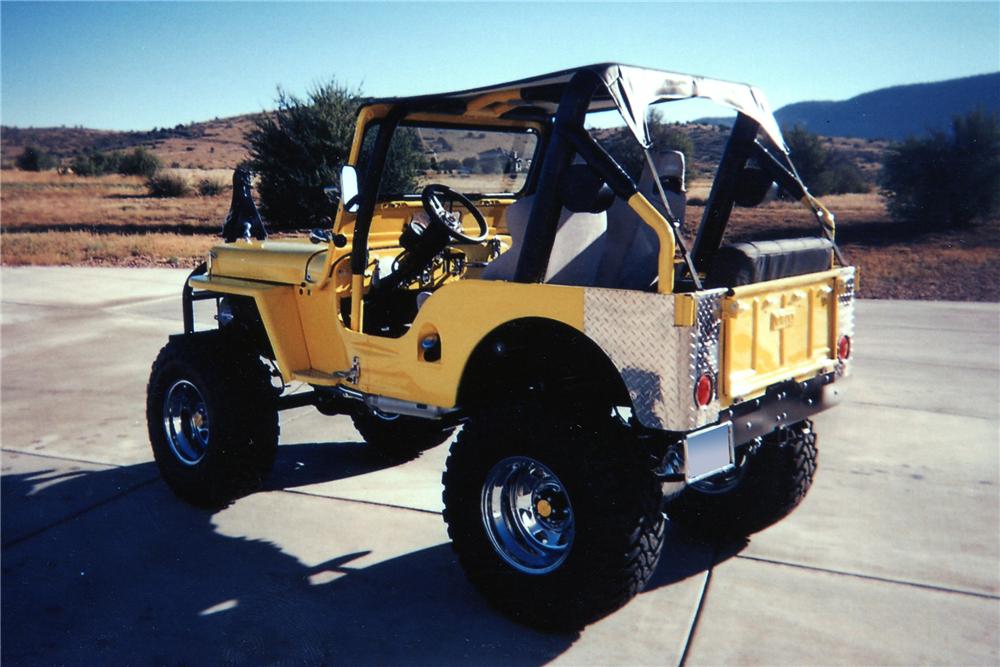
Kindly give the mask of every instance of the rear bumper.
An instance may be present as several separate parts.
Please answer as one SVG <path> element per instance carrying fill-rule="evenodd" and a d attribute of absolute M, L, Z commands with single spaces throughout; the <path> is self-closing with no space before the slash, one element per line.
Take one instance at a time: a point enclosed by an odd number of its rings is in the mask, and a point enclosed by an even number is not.
<path fill-rule="evenodd" d="M 687 486 L 689 475 L 685 444 L 701 433 L 731 423 L 730 462 L 739 459 L 737 448 L 753 443 L 758 439 L 784 427 L 789 427 L 831 407 L 839 402 L 843 387 L 843 377 L 835 373 L 827 373 L 802 382 L 788 381 L 769 387 L 763 396 L 733 406 L 720 412 L 720 420 L 714 425 L 684 434 L 680 439 L 669 440 L 656 458 L 660 462 L 655 472 L 662 482 L 665 503 L 673 498 Z M 673 439 L 682 434 L 673 434 Z"/>
<path fill-rule="evenodd" d="M 789 381 L 769 387 L 764 396 L 737 404 L 720 412 L 720 422 L 732 421 L 734 445 L 739 446 L 778 429 L 806 419 L 839 403 L 844 380 L 832 372 L 801 382 Z"/>

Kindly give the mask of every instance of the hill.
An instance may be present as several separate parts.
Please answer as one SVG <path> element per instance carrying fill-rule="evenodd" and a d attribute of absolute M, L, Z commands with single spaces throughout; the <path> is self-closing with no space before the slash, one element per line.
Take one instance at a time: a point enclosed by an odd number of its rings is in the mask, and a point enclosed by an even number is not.
<path fill-rule="evenodd" d="M 36 145 L 59 158 L 68 158 L 86 151 L 126 150 L 138 146 L 144 146 L 157 155 L 165 165 L 183 168 L 214 169 L 231 169 L 246 158 L 247 148 L 245 134 L 251 127 L 257 115 L 250 114 L 167 128 L 158 128 L 143 132 L 129 132 L 60 127 L 52 128 L 22 128 L 3 126 L 0 130 L 0 156 L 4 168 L 10 167 L 26 145 Z"/>
<path fill-rule="evenodd" d="M 782 128 L 800 123 L 813 133 L 826 136 L 897 140 L 924 134 L 931 129 L 947 129 L 953 117 L 980 107 L 1000 114 L 1000 72 L 929 83 L 895 86 L 871 91 L 843 101 L 805 101 L 784 106 L 774 112 Z M 733 118 L 706 118 L 699 121 L 732 125 Z"/>
<path fill-rule="evenodd" d="M 868 138 L 902 139 L 911 135 L 920 135 L 931 129 L 946 129 L 953 116 L 963 114 L 978 107 L 994 112 L 1000 112 L 1000 72 L 994 73 L 937 82 L 892 87 L 869 92 L 841 102 L 817 101 L 796 103 L 780 108 L 775 114 L 781 126 L 803 124 L 812 132 L 830 136 L 846 136 Z"/>

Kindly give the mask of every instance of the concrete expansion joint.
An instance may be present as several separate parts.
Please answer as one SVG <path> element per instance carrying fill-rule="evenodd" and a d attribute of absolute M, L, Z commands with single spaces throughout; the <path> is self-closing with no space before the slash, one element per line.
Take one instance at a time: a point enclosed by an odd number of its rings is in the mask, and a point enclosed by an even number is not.
<path fill-rule="evenodd" d="M 122 468 L 127 467 L 121 464 L 86 459 L 82 459 L 31 451 L 13 449 L 2 447 L 0 452 L 14 454 L 36 457 L 55 460 L 94 465 L 106 466 L 110 468 Z M 154 473 L 151 478 L 155 478 L 159 476 Z"/>
<path fill-rule="evenodd" d="M 268 489 L 271 491 L 293 494 L 328 500 L 352 503 L 389 509 L 394 509 L 441 516 L 442 512 L 439 511 L 401 505 L 364 500 L 359 499 L 327 495 L 294 489 Z"/>
<path fill-rule="evenodd" d="M 142 480 L 123 490 L 105 499 L 37 529 L 4 543 L 0 546 L 5 550 L 23 543 L 51 529 L 73 521 L 95 509 L 108 505 L 136 491 L 157 481 L 159 477 L 153 476 L 148 479 Z"/>
<path fill-rule="evenodd" d="M 709 567 L 706 571 L 696 606 L 692 614 L 687 634 L 686 634 L 679 660 L 676 667 L 684 667 L 695 635 L 700 617 L 704 606 L 711 580 L 713 571 L 718 559 L 719 553 L 718 549 L 714 547 Z"/>
<path fill-rule="evenodd" d="M 736 554 L 734 558 L 772 565 L 781 566 L 828 574 L 855 578 L 938 592 L 972 597 L 990 600 L 1000 600 L 1000 595 L 960 589 L 950 587 L 898 579 L 893 578 L 821 567 L 741 554 Z"/>

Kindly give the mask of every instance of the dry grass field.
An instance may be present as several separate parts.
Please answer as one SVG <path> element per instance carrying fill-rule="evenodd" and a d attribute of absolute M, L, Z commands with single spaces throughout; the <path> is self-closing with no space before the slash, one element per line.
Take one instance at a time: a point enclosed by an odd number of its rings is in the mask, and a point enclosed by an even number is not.
<path fill-rule="evenodd" d="M 45 172 L 38 173 L 3 170 L 0 175 L 0 257 L 5 265 L 35 264 L 148 266 L 157 265 L 189 266 L 198 263 L 215 241 L 229 206 L 230 190 L 213 197 L 153 198 L 148 196 L 142 178 L 122 176 L 83 177 Z M 209 175 L 219 177 L 212 172 L 190 172 L 192 180 Z"/>
<path fill-rule="evenodd" d="M 95 178 L 4 170 L 0 174 L 0 259 L 4 265 L 44 264 L 53 265 L 195 266 L 216 242 L 229 204 L 229 188 L 218 195 L 160 199 L 147 196 L 144 182 L 137 177 L 109 176 Z M 889 220 L 881 197 L 873 194 L 829 196 L 823 200 L 838 217 L 838 238 L 846 258 L 860 268 L 861 295 L 868 298 L 905 298 L 986 301 L 1000 301 L 1000 219 L 967 230 L 953 231 L 916 228 Z M 754 209 L 736 209 L 726 235 L 729 241 L 816 235 L 816 226 L 808 213 L 795 202 L 773 202 Z M 228 171 L 180 170 L 195 181 L 205 176 L 226 178 Z M 687 220 L 700 220 L 701 207 L 689 206 Z M 691 183 L 690 196 L 703 196 L 704 184 Z"/>

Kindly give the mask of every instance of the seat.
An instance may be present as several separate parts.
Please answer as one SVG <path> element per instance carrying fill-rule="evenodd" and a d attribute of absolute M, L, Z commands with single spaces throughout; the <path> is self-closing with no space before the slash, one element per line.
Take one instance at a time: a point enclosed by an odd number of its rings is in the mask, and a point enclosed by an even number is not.
<path fill-rule="evenodd" d="M 626 201 L 617 198 L 608 211 L 608 226 L 607 237 L 598 270 L 596 285 L 602 287 L 625 289 L 647 289 L 658 276 L 658 265 L 659 242 L 655 232 L 633 211 Z M 650 171 L 648 163 L 644 165 L 637 188 L 666 218 L 659 192 L 654 179 L 658 176 L 665 191 L 672 215 L 683 223 L 686 208 L 685 165 L 684 154 L 678 151 L 664 151 L 653 154 L 653 158 L 656 174 Z"/>
<path fill-rule="evenodd" d="M 614 195 L 597 175 L 585 164 L 574 164 L 568 168 L 560 188 L 560 195 L 563 205 L 552 250 L 550 254 L 544 283 L 590 287 L 595 284 L 599 262 L 603 254 L 607 220 L 606 210 L 614 199 Z M 534 200 L 534 194 L 519 200 L 507 208 L 506 221 L 512 244 L 510 248 L 486 267 L 479 277 L 485 280 L 512 280 L 516 271 L 531 210 Z"/>
<path fill-rule="evenodd" d="M 721 247 L 713 257 L 706 275 L 706 288 L 733 287 L 829 270 L 832 266 L 833 254 L 833 242 L 825 238 L 800 238 L 738 243 Z"/>

